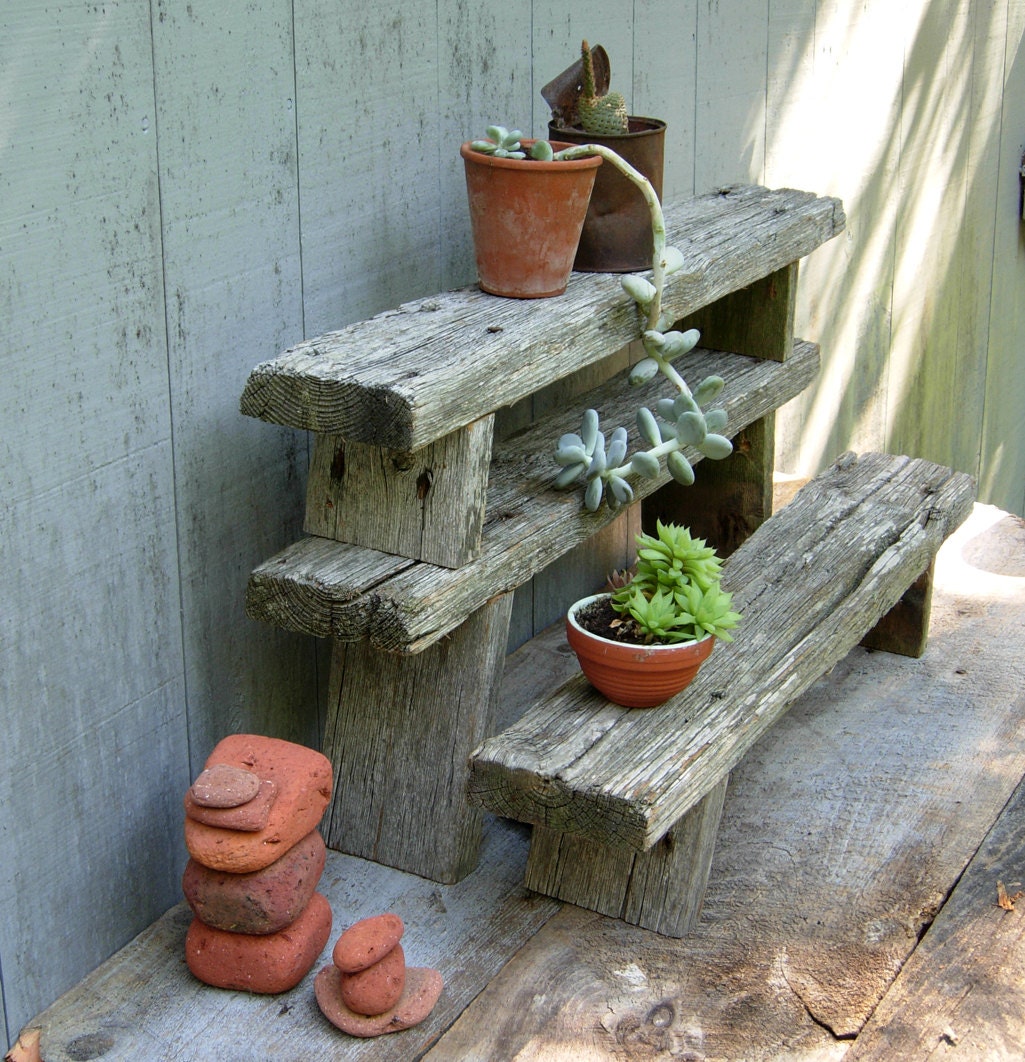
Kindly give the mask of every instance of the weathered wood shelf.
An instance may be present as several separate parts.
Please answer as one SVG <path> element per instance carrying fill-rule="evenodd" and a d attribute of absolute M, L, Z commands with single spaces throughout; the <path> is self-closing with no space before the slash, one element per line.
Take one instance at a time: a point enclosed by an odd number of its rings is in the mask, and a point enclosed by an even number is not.
<path fill-rule="evenodd" d="M 562 433 L 579 430 L 584 408 L 598 408 L 605 428 L 633 427 L 636 408 L 666 394 L 657 380 L 638 392 L 628 387 L 624 373 L 519 435 L 495 445 L 493 434 L 495 411 L 620 352 L 638 337 L 637 308 L 614 275 L 574 274 L 565 295 L 550 300 L 507 300 L 466 289 L 423 300 L 302 344 L 252 371 L 240 403 L 244 413 L 316 432 L 304 528 L 311 533 L 253 571 L 246 594 L 247 614 L 287 629 L 333 639 L 324 746 L 339 782 L 323 824 L 328 846 L 443 882 L 457 881 L 475 867 L 484 814 L 465 799 L 469 753 L 496 730 L 497 687 L 507 643 L 513 591 L 607 525 L 618 515 L 606 507 L 586 513 L 577 491 L 555 491 L 554 443 Z M 705 476 L 701 506 L 730 512 L 742 541 L 771 511 L 773 411 L 805 389 L 819 370 L 818 348 L 793 337 L 798 260 L 844 229 L 840 201 L 793 190 L 733 187 L 665 206 L 668 241 L 683 251 L 686 267 L 670 277 L 662 306 L 669 317 L 700 331 L 705 348 L 679 359 L 682 371 L 694 383 L 714 372 L 727 382 L 721 397 L 731 437 L 744 431 L 744 450 Z M 638 500 L 669 480 L 633 483 Z"/>
<path fill-rule="evenodd" d="M 971 477 L 922 460 L 867 453 L 859 458 L 849 455 L 801 490 L 790 504 L 764 524 L 724 563 L 724 584 L 744 618 L 735 643 L 717 647 L 690 687 L 658 710 L 626 712 L 611 705 L 578 674 L 527 712 L 515 726 L 485 742 L 472 759 L 470 796 L 497 814 L 637 851 L 649 850 L 685 812 L 718 783 L 801 692 L 854 647 L 930 564 L 944 539 L 966 519 L 975 498 Z"/>
<path fill-rule="evenodd" d="M 437 642 L 493 597 L 512 590 L 609 523 L 617 514 L 604 506 L 595 514 L 582 509 L 578 491 L 558 491 L 551 486 L 559 470 L 553 459 L 554 443 L 563 432 L 579 430 L 581 410 L 591 405 L 601 411 L 604 424 L 628 426 L 633 446 L 637 432 L 632 420 L 638 404 L 652 404 L 666 392 L 659 378 L 641 388 L 631 388 L 621 376 L 580 397 L 578 407 L 550 415 L 494 449 L 487 491 L 488 505 L 479 557 L 457 570 L 413 561 L 364 547 L 311 536 L 289 547 L 254 570 L 247 589 L 246 610 L 250 616 L 290 630 L 347 641 L 366 638 L 379 649 L 416 653 Z M 720 400 L 728 414 L 731 433 L 739 431 L 802 392 L 819 371 L 818 346 L 798 341 L 786 362 L 775 362 L 698 348 L 681 360 L 681 369 L 694 381 L 716 373 L 728 381 Z M 667 472 L 656 482 L 635 477 L 633 484 L 638 500 L 670 481 Z M 694 465 L 702 459 L 699 451 L 686 451 Z"/>
<path fill-rule="evenodd" d="M 471 757 L 469 799 L 498 814 L 535 825 L 525 881 L 529 888 L 676 937 L 691 930 L 701 909 L 729 772 L 768 728 L 774 725 L 801 693 L 856 646 L 932 563 L 942 543 L 970 515 L 975 489 L 971 477 L 925 461 L 877 454 L 850 455 L 801 490 L 791 503 L 765 523 L 725 562 L 723 579 L 744 619 L 736 643 L 716 649 L 688 688 L 657 709 L 626 711 L 611 704 L 579 674 L 539 701 L 513 727 L 485 741 Z"/>
<path fill-rule="evenodd" d="M 637 337 L 637 310 L 614 274 L 574 274 L 567 292 L 560 298 L 522 301 L 496 298 L 469 287 L 416 301 L 303 343 L 252 370 L 241 399 L 241 412 L 267 421 L 400 450 L 416 450 L 619 350 Z M 840 200 L 801 191 L 746 186 L 729 188 L 664 206 L 668 238 L 685 254 L 686 267 L 669 278 L 663 304 L 669 316 L 680 319 L 797 261 L 844 230 L 845 218 Z"/>

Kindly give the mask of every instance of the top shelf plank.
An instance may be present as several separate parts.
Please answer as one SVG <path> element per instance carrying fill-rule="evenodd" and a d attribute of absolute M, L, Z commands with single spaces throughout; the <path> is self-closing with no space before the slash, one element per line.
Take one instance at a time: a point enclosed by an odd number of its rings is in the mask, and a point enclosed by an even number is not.
<path fill-rule="evenodd" d="M 637 338 L 637 307 L 621 288 L 619 275 L 574 273 L 563 297 L 526 301 L 496 298 L 472 286 L 416 301 L 303 343 L 252 369 L 239 405 L 244 414 L 272 422 L 405 451 L 418 449 L 589 364 L 597 362 Z M 845 218 L 840 200 L 791 189 L 771 190 L 755 186 L 734 186 L 665 206 L 668 241 L 683 251 L 686 266 L 667 280 L 663 306 L 677 320 L 802 258 L 844 230 Z"/>

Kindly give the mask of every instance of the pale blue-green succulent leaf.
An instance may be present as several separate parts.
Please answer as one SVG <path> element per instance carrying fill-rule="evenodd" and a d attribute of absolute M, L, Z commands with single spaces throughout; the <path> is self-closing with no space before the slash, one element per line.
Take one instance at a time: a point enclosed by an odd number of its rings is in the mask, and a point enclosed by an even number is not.
<path fill-rule="evenodd" d="M 578 445 L 575 446 L 556 449 L 556 462 L 561 466 L 565 467 L 576 464 L 583 464 L 585 467 L 589 462 L 589 457 L 582 446 Z"/>
<path fill-rule="evenodd" d="M 733 452 L 733 446 L 730 440 L 722 435 L 712 433 L 707 435 L 698 447 L 703 454 L 710 459 L 719 460 L 726 458 Z"/>
<path fill-rule="evenodd" d="M 531 149 L 531 157 L 536 160 L 541 161 L 552 161 L 554 154 L 551 144 L 545 140 L 536 140 Z"/>
<path fill-rule="evenodd" d="M 652 329 L 647 329 L 642 334 L 642 341 L 646 349 L 655 352 L 662 351 L 666 344 L 667 336 L 660 331 Z"/>
<path fill-rule="evenodd" d="M 666 358 L 672 359 L 687 353 L 695 347 L 701 334 L 695 329 L 691 329 L 685 332 L 670 331 L 664 334 L 664 346 L 663 353 Z"/>
<path fill-rule="evenodd" d="M 674 399 L 670 398 L 662 398 L 657 401 L 656 406 L 657 413 L 665 420 L 669 421 L 674 420 L 677 414 Z"/>
<path fill-rule="evenodd" d="M 604 434 L 598 431 L 590 465 L 587 472 L 588 479 L 599 476 L 604 472 L 607 466 Z"/>
<path fill-rule="evenodd" d="M 720 394 L 726 382 L 721 377 L 714 375 L 710 375 L 700 382 L 693 392 L 695 400 L 702 406 L 713 400 Z"/>
<path fill-rule="evenodd" d="M 676 421 L 677 437 L 683 445 L 699 446 L 706 439 L 707 432 L 704 416 L 698 412 L 688 411 L 679 416 Z"/>
<path fill-rule="evenodd" d="M 626 429 L 618 426 L 613 433 L 610 440 L 607 456 L 607 465 L 611 468 L 617 468 L 622 464 L 626 456 L 628 445 L 628 437 Z"/>
<path fill-rule="evenodd" d="M 585 491 L 584 502 L 585 508 L 592 512 L 596 511 L 601 503 L 603 491 L 603 482 L 600 477 L 596 477 L 589 482 Z"/>
<path fill-rule="evenodd" d="M 656 293 L 655 287 L 646 279 L 633 274 L 622 277 L 621 283 L 624 290 L 641 306 L 646 306 L 651 303 Z"/>
<path fill-rule="evenodd" d="M 684 486 L 691 486 L 695 481 L 694 471 L 690 463 L 682 452 L 674 451 L 667 456 L 667 468 L 674 480 Z"/>
<path fill-rule="evenodd" d="M 629 383 L 633 386 L 638 386 L 647 382 L 658 374 L 660 367 L 657 360 L 649 357 L 641 360 L 632 367 L 629 376 Z"/>
<path fill-rule="evenodd" d="M 659 446 L 663 440 L 660 428 L 655 417 L 647 407 L 639 407 L 636 416 L 636 421 L 638 429 L 643 439 L 651 446 Z"/>
<path fill-rule="evenodd" d="M 690 412 L 700 413 L 701 411 L 699 406 L 690 394 L 680 392 L 673 401 L 673 419 L 677 419 L 685 413 Z"/>
<path fill-rule="evenodd" d="M 653 455 L 647 452 L 642 451 L 637 453 L 632 457 L 631 464 L 634 470 L 643 477 L 654 480 L 659 478 L 661 470 L 658 459 Z"/>
<path fill-rule="evenodd" d="M 593 409 L 589 409 L 584 412 L 581 434 L 582 442 L 589 455 L 593 452 L 596 442 L 598 434 L 599 419 L 597 411 Z"/>
<path fill-rule="evenodd" d="M 560 450 L 576 446 L 584 447 L 583 440 L 579 434 L 570 432 L 560 436 L 557 445 L 557 449 Z"/>
<path fill-rule="evenodd" d="M 560 489 L 564 489 L 573 483 L 587 471 L 587 464 L 577 464 L 563 468 L 560 472 L 555 481 L 555 486 Z"/>
<path fill-rule="evenodd" d="M 664 249 L 662 258 L 664 271 L 667 275 L 678 271 L 684 264 L 685 259 L 682 252 L 676 247 L 667 245 Z"/>
<path fill-rule="evenodd" d="M 706 427 L 709 433 L 721 433 L 726 426 L 728 421 L 728 416 L 725 409 L 718 408 L 706 412 L 705 417 Z"/>
<path fill-rule="evenodd" d="M 618 476 L 614 476 L 609 479 L 610 503 L 613 497 L 618 504 L 628 504 L 633 501 L 634 493 L 632 487 L 627 481 Z"/>

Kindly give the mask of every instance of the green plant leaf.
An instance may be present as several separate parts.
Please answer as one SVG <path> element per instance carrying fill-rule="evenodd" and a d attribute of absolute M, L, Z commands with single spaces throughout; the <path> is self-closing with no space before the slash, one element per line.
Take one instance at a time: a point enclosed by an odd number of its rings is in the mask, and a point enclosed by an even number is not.
<path fill-rule="evenodd" d="M 674 451 L 667 456 L 667 468 L 674 480 L 684 486 L 689 486 L 693 484 L 695 477 L 693 467 L 681 451 Z"/>

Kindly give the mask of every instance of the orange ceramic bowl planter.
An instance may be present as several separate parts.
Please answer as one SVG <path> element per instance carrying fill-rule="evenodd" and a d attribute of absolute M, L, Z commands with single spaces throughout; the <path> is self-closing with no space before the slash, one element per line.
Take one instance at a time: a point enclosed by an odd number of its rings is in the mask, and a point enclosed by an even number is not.
<path fill-rule="evenodd" d="M 470 214 L 480 288 L 492 294 L 515 298 L 544 298 L 564 293 L 572 269 L 597 170 L 602 161 L 598 156 L 564 161 L 500 158 L 473 150 L 469 141 L 459 149 L 464 162 Z M 551 142 L 555 152 L 573 146 L 567 143 Z M 527 152 L 534 140 L 521 141 Z"/>
<path fill-rule="evenodd" d="M 588 632 L 576 620 L 575 613 L 603 595 L 594 595 L 576 602 L 567 613 L 566 625 L 568 642 L 576 654 L 582 670 L 592 685 L 614 703 L 631 708 L 644 708 L 658 706 L 688 686 L 713 649 L 714 637 L 710 635 L 698 641 L 672 644 L 637 645 L 609 640 Z"/>

